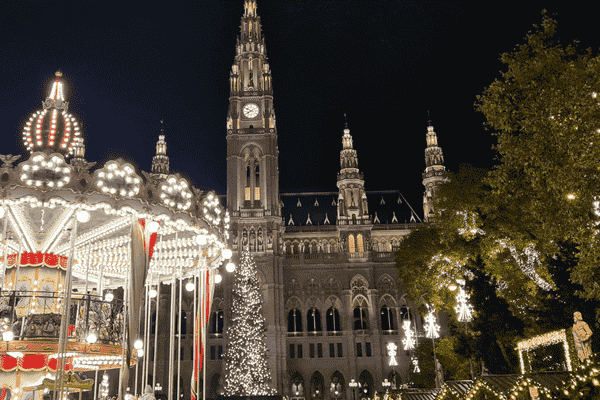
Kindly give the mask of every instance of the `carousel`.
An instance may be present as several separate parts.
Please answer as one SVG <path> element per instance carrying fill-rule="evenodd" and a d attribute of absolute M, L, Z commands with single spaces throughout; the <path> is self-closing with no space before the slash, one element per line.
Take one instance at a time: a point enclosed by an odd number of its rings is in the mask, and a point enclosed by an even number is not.
<path fill-rule="evenodd" d="M 64 399 L 69 393 L 94 390 L 93 398 L 98 398 L 99 375 L 108 369 L 120 369 L 119 398 L 123 399 L 133 365 L 137 375 L 147 376 L 150 366 L 143 353 L 150 347 L 148 299 L 155 296 L 161 282 L 173 284 L 171 292 L 184 282 L 192 282 L 196 309 L 193 394 L 199 392 L 202 347 L 214 284 L 220 281 L 219 266 L 232 255 L 226 247 L 230 219 L 214 192 L 198 190 L 178 174 L 170 174 L 164 134 L 160 136 L 150 172 L 141 171 L 133 164 L 114 158 L 101 165 L 86 160 L 83 136 L 76 118 L 69 112 L 61 73 L 57 71 L 42 109 L 30 115 L 23 128 L 23 141 L 29 154 L 22 160 L 20 155 L 0 155 L 0 231 L 1 235 L 0 318 L 0 399 L 39 400 L 48 392 L 55 399 Z M 95 371 L 95 380 L 79 378 L 82 371 Z M 235 267 L 229 261 L 226 269 L 231 270 Z"/>

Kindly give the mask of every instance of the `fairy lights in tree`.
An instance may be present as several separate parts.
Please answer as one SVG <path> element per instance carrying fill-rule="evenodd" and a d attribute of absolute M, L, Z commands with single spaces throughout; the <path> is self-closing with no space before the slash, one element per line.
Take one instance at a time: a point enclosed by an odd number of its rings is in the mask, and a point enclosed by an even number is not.
<path fill-rule="evenodd" d="M 141 180 L 136 174 L 133 166 L 127 163 L 121 163 L 118 161 L 109 161 L 102 169 L 97 172 L 96 186 L 104 193 L 121 196 L 122 197 L 132 197 L 139 193 Z"/>
<path fill-rule="evenodd" d="M 53 154 L 51 157 L 43 153 L 37 153 L 27 161 L 20 165 L 20 178 L 23 183 L 28 186 L 33 186 L 43 188 L 61 188 L 70 182 L 71 169 L 66 164 L 61 154 Z"/>
<path fill-rule="evenodd" d="M 160 189 L 161 191 L 160 196 L 164 204 L 170 207 L 175 207 L 180 210 L 187 210 L 190 208 L 191 204 L 192 193 L 186 180 L 182 178 L 178 179 L 175 175 L 170 175 L 165 182 L 161 184 Z"/>
<path fill-rule="evenodd" d="M 102 382 L 100 383 L 99 390 L 99 396 L 103 398 L 107 397 L 109 388 L 108 375 L 105 373 L 104 373 L 102 378 Z"/>
<path fill-rule="evenodd" d="M 414 337 L 414 333 L 412 329 L 411 328 L 411 321 L 409 320 L 405 320 L 404 319 L 402 328 L 404 331 L 405 337 L 402 341 L 404 348 L 404 350 L 413 350 L 415 347 L 416 342 Z"/>
<path fill-rule="evenodd" d="M 546 291 L 552 290 L 552 285 L 541 277 L 540 277 L 535 268 L 543 266 L 540 260 L 540 254 L 531 243 L 523 250 L 522 255 L 518 252 L 515 246 L 506 240 L 498 240 L 497 243 L 499 243 L 503 248 L 508 249 L 511 255 L 523 273 L 531 279 L 541 288 Z"/>
<path fill-rule="evenodd" d="M 258 279 L 256 273 L 256 265 L 250 253 L 246 250 L 241 255 L 241 259 L 236 270 L 233 292 L 233 303 L 231 313 L 231 322 L 228 327 L 229 345 L 225 356 L 226 362 L 225 382 L 224 389 L 226 396 L 258 396 L 275 394 L 275 390 L 270 388 L 268 384 L 271 380 L 271 373 L 267 365 L 267 347 L 265 341 L 264 327 L 265 321 L 262 310 L 262 301 Z"/>

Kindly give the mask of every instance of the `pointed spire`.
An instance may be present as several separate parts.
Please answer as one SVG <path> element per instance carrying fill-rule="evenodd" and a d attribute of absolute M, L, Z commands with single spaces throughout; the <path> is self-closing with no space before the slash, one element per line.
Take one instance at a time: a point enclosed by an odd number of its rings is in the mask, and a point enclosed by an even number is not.
<path fill-rule="evenodd" d="M 353 149 L 353 142 L 351 134 L 350 136 L 350 131 L 348 127 L 347 117 L 345 113 L 344 114 L 345 124 L 343 139 L 343 148 L 346 149 Z"/>
<path fill-rule="evenodd" d="M 247 17 L 256 17 L 257 15 L 256 11 L 257 7 L 256 1 L 254 0 L 245 0 L 244 5 L 244 16 Z"/>
<path fill-rule="evenodd" d="M 65 101 L 64 96 L 63 85 L 60 79 L 62 77 L 62 73 L 60 70 L 55 73 L 56 79 L 52 86 L 49 94 L 47 98 L 53 100 L 58 100 Z"/>
<path fill-rule="evenodd" d="M 161 177 L 166 177 L 169 173 L 169 159 L 166 153 L 167 149 L 167 145 L 165 140 L 164 129 L 164 122 L 165 121 L 161 120 L 161 133 L 157 142 L 156 147 L 156 154 L 153 158 L 152 163 L 151 172 L 160 176 Z"/>
<path fill-rule="evenodd" d="M 432 127 L 432 121 L 430 116 L 430 112 L 429 110 L 427 111 L 428 117 L 428 126 Z"/>

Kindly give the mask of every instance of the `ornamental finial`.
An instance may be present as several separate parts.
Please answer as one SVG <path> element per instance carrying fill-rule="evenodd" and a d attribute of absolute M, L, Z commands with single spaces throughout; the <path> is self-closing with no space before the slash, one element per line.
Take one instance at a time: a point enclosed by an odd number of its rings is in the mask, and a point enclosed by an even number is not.
<path fill-rule="evenodd" d="M 432 126 L 432 121 L 430 116 L 430 112 L 429 110 L 427 111 L 428 117 L 428 126 L 432 127 L 430 126 Z"/>
<path fill-rule="evenodd" d="M 59 70 L 55 72 L 55 76 L 60 77 L 62 77 L 63 74 L 61 74 L 63 73 Z"/>
<path fill-rule="evenodd" d="M 345 125 L 345 129 L 348 129 L 347 117 L 346 113 L 344 113 Z"/>

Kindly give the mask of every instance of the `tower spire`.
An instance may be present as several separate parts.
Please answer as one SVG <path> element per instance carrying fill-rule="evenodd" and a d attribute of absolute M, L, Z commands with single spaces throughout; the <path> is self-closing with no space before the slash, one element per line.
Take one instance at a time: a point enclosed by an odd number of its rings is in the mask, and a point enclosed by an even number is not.
<path fill-rule="evenodd" d="M 343 148 L 340 153 L 340 165 L 341 169 L 337 178 L 337 185 L 339 189 L 338 202 L 338 224 L 366 224 L 370 223 L 366 194 L 364 188 L 364 177 L 358 168 L 357 152 L 353 147 L 353 141 L 347 121 L 347 115 L 343 114 L 345 120 L 342 140 Z"/>
<path fill-rule="evenodd" d="M 169 174 L 169 159 L 166 153 L 167 147 L 164 133 L 163 120 L 160 120 L 161 126 L 159 138 L 156 145 L 156 155 L 153 157 L 151 171 L 154 174 L 159 175 L 159 177 L 164 178 Z"/>
<path fill-rule="evenodd" d="M 437 135 L 435 131 L 428 110 L 428 124 L 426 138 L 427 146 L 425 150 L 425 155 L 426 167 L 423 176 L 423 183 L 425 190 L 423 197 L 423 203 L 424 217 L 426 221 L 435 214 L 433 205 L 435 194 L 439 185 L 449 181 L 448 175 L 445 169 L 442 149 L 438 145 Z"/>

